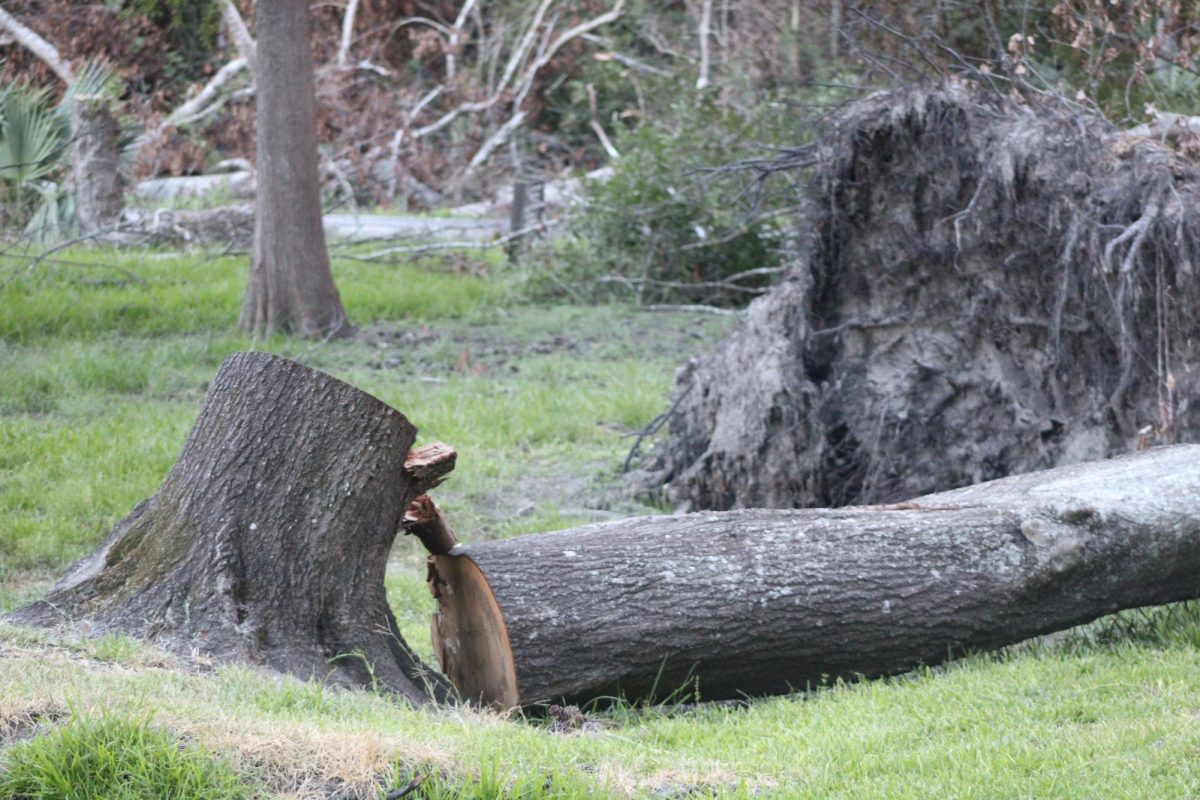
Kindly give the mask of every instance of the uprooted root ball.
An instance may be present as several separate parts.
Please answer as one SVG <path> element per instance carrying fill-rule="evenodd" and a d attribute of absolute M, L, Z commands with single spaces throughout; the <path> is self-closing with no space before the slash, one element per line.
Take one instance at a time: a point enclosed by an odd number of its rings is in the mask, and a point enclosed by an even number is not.
<path fill-rule="evenodd" d="M 1098 116 L 1048 106 L 1037 108 L 957 87 L 878 94 L 848 108 L 826 131 L 803 223 L 811 230 L 799 264 L 782 284 L 751 306 L 746 321 L 711 355 L 691 362 L 679 375 L 669 439 L 657 450 L 647 478 L 670 499 L 699 508 L 818 506 L 891 500 L 1165 442 L 1195 441 L 1200 430 L 1200 343 L 1197 319 L 1200 297 L 1194 258 L 1200 251 L 1200 169 L 1151 141 L 1124 134 Z"/>

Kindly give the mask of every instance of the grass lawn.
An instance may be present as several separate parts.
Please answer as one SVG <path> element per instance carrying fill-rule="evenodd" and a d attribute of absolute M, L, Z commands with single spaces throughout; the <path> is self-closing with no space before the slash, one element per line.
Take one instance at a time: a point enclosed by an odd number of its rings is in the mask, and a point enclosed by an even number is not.
<path fill-rule="evenodd" d="M 85 639 L 0 625 L 0 800 L 21 797 L 378 797 L 423 778 L 413 797 L 582 797 L 1195 798 L 1200 787 L 1200 617 L 1190 606 L 1126 615 L 1066 636 L 905 676 L 743 704 L 644 709 L 621 707 L 591 714 L 582 729 L 561 732 L 545 721 L 456 709 L 412 711 L 387 696 L 335 690 L 264 672 L 178 659 L 117 635 Z M 334 374 L 397 407 L 419 427 L 422 441 L 443 440 L 459 450 L 458 468 L 434 494 L 464 541 L 506 536 L 652 510 L 623 495 L 615 475 L 636 431 L 664 409 L 674 368 L 727 330 L 729 320 L 700 314 L 648 314 L 624 306 L 535 305 L 496 264 L 434 260 L 403 267 L 336 261 L 335 274 L 349 314 L 362 330 L 355 340 L 315 343 L 279 338 L 256 342 L 232 332 L 247 269 L 244 258 L 74 250 L 32 264 L 29 259 L 0 260 L 0 613 L 39 595 L 66 565 L 95 546 L 117 520 L 153 491 L 178 453 L 218 364 L 235 349 L 268 349 Z M 430 604 L 418 548 L 402 538 L 389 565 L 388 588 L 406 639 L 428 657 Z M 114 785 L 158 787 L 122 795 Z"/>

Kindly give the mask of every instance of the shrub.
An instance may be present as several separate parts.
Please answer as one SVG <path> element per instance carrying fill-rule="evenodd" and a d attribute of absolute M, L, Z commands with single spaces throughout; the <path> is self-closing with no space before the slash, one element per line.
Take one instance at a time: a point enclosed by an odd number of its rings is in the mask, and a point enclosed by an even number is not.
<path fill-rule="evenodd" d="M 771 276 L 762 272 L 780 266 L 780 229 L 770 213 L 758 213 L 746 195 L 747 173 L 724 174 L 716 169 L 740 157 L 763 154 L 763 149 L 789 139 L 785 104 L 763 101 L 745 113 L 718 104 L 715 93 L 677 90 L 668 94 L 677 98 L 658 119 L 646 120 L 633 129 L 617 133 L 616 146 L 622 155 L 614 162 L 612 178 L 588 185 L 585 208 L 572 216 L 565 241 L 554 245 L 552 281 L 592 295 L 613 295 L 647 303 L 663 301 L 739 305 L 748 301 L 768 283 Z"/>

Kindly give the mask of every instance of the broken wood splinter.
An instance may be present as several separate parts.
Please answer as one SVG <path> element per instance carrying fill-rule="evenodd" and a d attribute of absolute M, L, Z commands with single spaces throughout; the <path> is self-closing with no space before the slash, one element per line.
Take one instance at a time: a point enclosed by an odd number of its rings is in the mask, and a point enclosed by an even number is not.
<path fill-rule="evenodd" d="M 434 442 L 409 450 L 404 465 L 404 472 L 411 482 L 422 487 L 423 492 L 433 488 L 442 482 L 455 467 L 457 455 L 453 448 L 441 442 Z"/>
<path fill-rule="evenodd" d="M 423 494 L 411 501 L 402 520 L 402 527 L 406 533 L 416 536 L 431 554 L 446 554 L 457 545 L 457 538 L 440 511 L 429 496 Z"/>

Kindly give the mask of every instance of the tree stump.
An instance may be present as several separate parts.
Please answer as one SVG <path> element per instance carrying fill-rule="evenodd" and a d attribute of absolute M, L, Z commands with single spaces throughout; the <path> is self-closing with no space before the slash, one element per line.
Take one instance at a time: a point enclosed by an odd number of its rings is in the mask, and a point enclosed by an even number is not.
<path fill-rule="evenodd" d="M 119 152 L 120 127 L 105 96 L 81 96 L 74 97 L 72 102 L 71 123 L 73 143 L 73 171 L 75 183 L 76 212 L 85 233 L 97 234 L 114 228 L 120 220 L 124 206 L 123 183 L 121 175 Z"/>
<path fill-rule="evenodd" d="M 1200 597 L 1200 446 L 1179 445 L 1115 459 L 1008 478 L 898 504 L 829 510 L 749 510 L 641 518 L 466 546 L 430 558 L 430 582 L 440 606 L 434 619 L 435 648 L 447 675 L 466 698 L 501 707 L 612 697 L 661 700 L 678 691 L 707 700 L 789 692 L 834 679 L 891 674 L 1070 627 L 1121 609 Z"/>
<path fill-rule="evenodd" d="M 384 593 L 386 561 L 408 504 L 446 474 L 425 461 L 415 472 L 405 468 L 417 431 L 402 414 L 360 390 L 292 361 L 264 353 L 236 353 L 226 360 L 210 387 L 204 406 L 179 456 L 157 492 L 121 520 L 97 551 L 78 562 L 44 599 L 9 615 L 12 622 L 47 625 L 88 619 L 95 629 L 125 632 L 182 653 L 202 652 L 221 660 L 243 660 L 344 685 L 384 687 L 417 702 L 445 696 L 446 682 L 421 663 L 402 639 Z"/>

